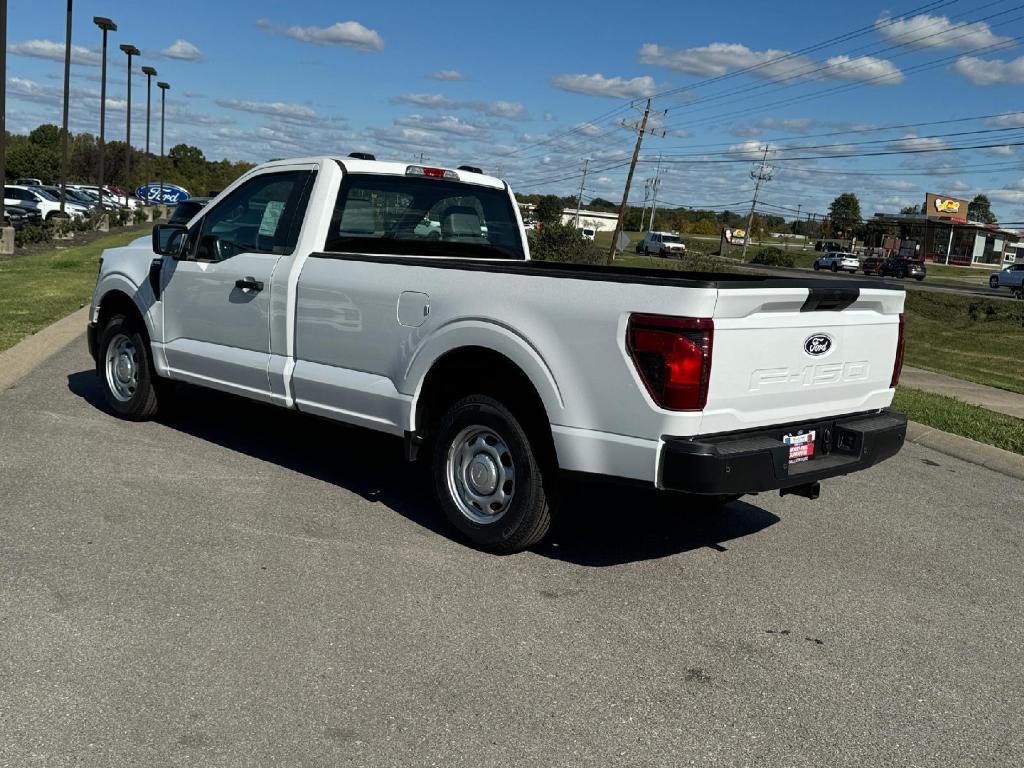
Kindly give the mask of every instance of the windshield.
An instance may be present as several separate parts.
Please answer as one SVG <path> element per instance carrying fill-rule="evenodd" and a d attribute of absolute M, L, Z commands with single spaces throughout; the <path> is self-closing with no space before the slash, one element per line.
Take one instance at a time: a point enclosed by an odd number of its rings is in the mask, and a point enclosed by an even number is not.
<path fill-rule="evenodd" d="M 46 190 L 37 188 L 32 191 L 47 200 L 53 202 L 58 202 L 58 198 L 56 197 Z"/>
<path fill-rule="evenodd" d="M 673 235 L 667 234 L 662 236 L 661 241 L 667 243 L 677 243 L 681 242 L 680 237 Z"/>

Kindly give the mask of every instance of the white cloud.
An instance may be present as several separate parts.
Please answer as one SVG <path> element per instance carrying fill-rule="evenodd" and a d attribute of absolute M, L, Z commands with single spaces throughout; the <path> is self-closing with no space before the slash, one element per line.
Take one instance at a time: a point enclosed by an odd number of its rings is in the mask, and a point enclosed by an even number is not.
<path fill-rule="evenodd" d="M 973 83 L 978 85 L 1011 84 L 1024 83 L 1024 56 L 1009 61 L 999 60 L 987 60 L 969 56 L 965 56 L 957 59 L 953 67 L 954 70 L 965 77 Z"/>
<path fill-rule="evenodd" d="M 232 99 L 221 99 L 216 101 L 217 105 L 223 108 L 250 113 L 267 115 L 280 118 L 296 120 L 308 120 L 318 118 L 317 113 L 310 107 L 306 105 L 277 102 L 266 102 L 244 101 Z"/>
<path fill-rule="evenodd" d="M 577 132 L 583 135 L 593 137 L 601 134 L 601 129 L 592 123 L 588 122 L 584 122 L 576 125 L 574 129 Z"/>
<path fill-rule="evenodd" d="M 732 145 L 728 149 L 728 153 L 737 154 L 753 160 L 760 160 L 764 155 L 765 143 L 755 140 L 752 140 Z M 769 155 L 778 149 L 777 145 L 768 143 Z"/>
<path fill-rule="evenodd" d="M 1024 190 L 1008 189 L 997 189 L 986 192 L 991 201 L 1015 204 L 1020 203 L 1024 203 Z"/>
<path fill-rule="evenodd" d="M 885 84 L 898 82 L 903 78 L 900 70 L 890 61 L 868 56 L 857 57 L 837 56 L 820 63 L 809 57 L 783 50 L 769 49 L 757 52 L 740 43 L 714 43 L 703 47 L 684 49 L 674 49 L 650 43 L 641 46 L 638 57 L 641 62 L 665 67 L 675 71 L 706 77 L 716 77 L 740 70 L 749 70 L 749 75 L 760 79 L 779 80 L 799 78 L 844 80 Z"/>
<path fill-rule="evenodd" d="M 399 118 L 395 121 L 395 125 L 417 129 L 426 132 L 434 132 L 474 138 L 480 138 L 487 134 L 487 127 L 453 116 L 424 116 L 415 114 Z"/>
<path fill-rule="evenodd" d="M 298 40 L 324 46 L 340 45 L 364 51 L 378 51 L 383 49 L 384 45 L 383 37 L 376 31 L 368 28 L 356 21 L 338 22 L 328 27 L 304 26 L 285 26 L 277 25 L 265 19 L 259 19 L 256 24 L 262 29 Z"/>
<path fill-rule="evenodd" d="M 869 56 L 851 57 L 844 55 L 839 55 L 826 60 L 825 64 L 828 69 L 819 74 L 823 77 L 862 82 L 870 82 L 880 85 L 899 84 L 903 79 L 903 73 L 890 61 Z"/>
<path fill-rule="evenodd" d="M 994 157 L 1006 157 L 1015 155 L 1015 147 L 1008 145 L 1002 145 L 998 146 L 990 147 L 981 150 L 981 153 L 987 155 Z"/>
<path fill-rule="evenodd" d="M 465 79 L 465 76 L 461 73 L 455 70 L 439 70 L 432 73 L 429 77 L 432 79 L 442 81 L 460 81 Z"/>
<path fill-rule="evenodd" d="M 901 151 L 936 150 L 944 148 L 947 144 L 941 139 L 935 138 L 920 137 L 909 135 L 901 139 L 890 142 L 888 146 L 891 149 Z"/>
<path fill-rule="evenodd" d="M 562 90 L 589 95 L 620 98 L 638 98 L 652 96 L 656 90 L 655 82 L 651 76 L 641 76 L 630 79 L 619 77 L 607 78 L 600 74 L 566 74 L 551 77 L 550 82 L 553 86 Z"/>
<path fill-rule="evenodd" d="M 996 35 L 986 22 L 954 23 L 947 17 L 922 14 L 913 17 L 893 19 L 883 14 L 875 23 L 875 28 L 883 38 L 898 44 L 919 48 L 949 47 L 963 49 L 973 49 L 1010 42 L 1010 38 Z"/>
<path fill-rule="evenodd" d="M 179 38 L 171 45 L 161 50 L 161 54 L 165 57 L 178 60 L 198 62 L 203 60 L 203 55 L 197 46 L 183 39 Z"/>
<path fill-rule="evenodd" d="M 815 120 L 808 118 L 774 118 L 768 117 L 746 125 L 735 125 L 730 130 L 731 135 L 742 137 L 755 136 L 764 131 L 784 131 L 794 133 L 806 133 L 814 127 Z"/>
<path fill-rule="evenodd" d="M 557 116 L 550 112 L 543 112 L 543 118 L 544 122 L 555 122 L 558 120 Z"/>
<path fill-rule="evenodd" d="M 1013 113 L 1009 113 L 990 118 L 986 122 L 987 125 L 1002 127 L 1024 127 L 1024 112 L 1017 112 Z"/>
<path fill-rule="evenodd" d="M 22 42 L 10 43 L 7 47 L 7 52 L 13 55 L 25 56 L 63 62 L 65 53 L 65 43 L 47 40 L 29 40 Z M 72 63 L 79 64 L 99 64 L 101 60 L 100 54 L 85 47 L 72 45 L 71 52 Z"/>
<path fill-rule="evenodd" d="M 492 102 L 476 101 L 458 101 L 439 94 L 410 93 L 390 98 L 392 104 L 408 104 L 425 109 L 443 110 L 447 111 L 460 110 L 471 110 L 487 116 L 513 120 L 524 120 L 529 117 L 526 107 L 518 102 L 503 100 L 497 100 Z"/>

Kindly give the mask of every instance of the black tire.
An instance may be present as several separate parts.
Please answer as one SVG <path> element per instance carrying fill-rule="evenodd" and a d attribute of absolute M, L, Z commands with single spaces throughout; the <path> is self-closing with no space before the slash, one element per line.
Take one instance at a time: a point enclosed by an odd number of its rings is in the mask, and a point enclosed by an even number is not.
<path fill-rule="evenodd" d="M 834 273 L 838 272 L 838 266 L 834 261 L 831 266 L 831 271 Z"/>
<path fill-rule="evenodd" d="M 915 280 L 919 281 L 919 282 L 923 280 L 925 276 L 923 275 L 917 275 L 916 277 L 915 275 Z"/>
<path fill-rule="evenodd" d="M 992 289 L 999 289 L 999 280 L 997 276 L 994 275 L 989 277 L 989 287 Z"/>
<path fill-rule="evenodd" d="M 820 266 L 818 261 L 813 262 L 813 269 L 816 271 L 820 271 Z"/>
<path fill-rule="evenodd" d="M 120 418 L 133 421 L 151 420 L 157 413 L 159 408 L 158 390 L 163 390 L 153 368 L 148 342 L 144 329 L 138 320 L 121 314 L 110 318 L 100 331 L 97 348 L 97 369 L 106 403 L 112 412 Z M 134 385 L 121 381 L 120 390 L 115 382 L 118 378 L 116 365 L 107 361 L 112 357 L 122 353 L 131 358 L 134 374 Z"/>
<path fill-rule="evenodd" d="M 897 277 L 901 280 L 905 279 L 907 275 L 905 271 L 901 270 L 897 273 Z"/>
<path fill-rule="evenodd" d="M 441 421 L 433 447 L 432 473 L 436 496 L 449 521 L 478 548 L 498 554 L 510 554 L 522 551 L 537 543 L 547 534 L 551 524 L 551 505 L 546 480 L 552 476 L 516 416 L 499 401 L 485 395 L 471 395 L 458 401 L 448 409 Z M 497 444 L 487 443 L 501 453 L 501 463 L 512 468 L 512 478 L 503 485 L 511 497 L 507 507 L 491 522 L 480 522 L 491 512 L 480 506 L 464 512 L 466 490 L 472 482 L 469 462 L 460 473 L 458 465 L 459 445 L 465 446 L 467 432 L 471 441 L 486 442 L 487 434 L 499 437 Z M 475 427 L 483 428 L 478 437 L 472 435 Z M 460 492 L 458 477 L 464 477 Z"/>

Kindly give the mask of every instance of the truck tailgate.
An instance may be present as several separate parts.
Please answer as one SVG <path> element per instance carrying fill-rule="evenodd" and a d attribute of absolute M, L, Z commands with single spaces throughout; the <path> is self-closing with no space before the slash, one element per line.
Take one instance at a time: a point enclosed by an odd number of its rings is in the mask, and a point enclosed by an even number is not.
<path fill-rule="evenodd" d="M 714 336 L 709 394 L 700 429 L 705 435 L 777 424 L 797 423 L 822 417 L 864 412 L 889 406 L 892 399 L 891 381 L 897 350 L 905 294 L 900 290 L 827 284 L 823 279 L 821 287 L 720 288 L 714 315 Z"/>

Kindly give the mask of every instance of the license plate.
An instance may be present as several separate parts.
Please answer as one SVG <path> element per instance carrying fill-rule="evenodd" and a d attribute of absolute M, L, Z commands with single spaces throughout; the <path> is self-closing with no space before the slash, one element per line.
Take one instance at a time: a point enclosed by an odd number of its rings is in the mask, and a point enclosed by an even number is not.
<path fill-rule="evenodd" d="M 783 443 L 789 447 L 789 464 L 807 461 L 814 456 L 815 438 L 815 430 L 801 431 L 783 436 Z"/>

